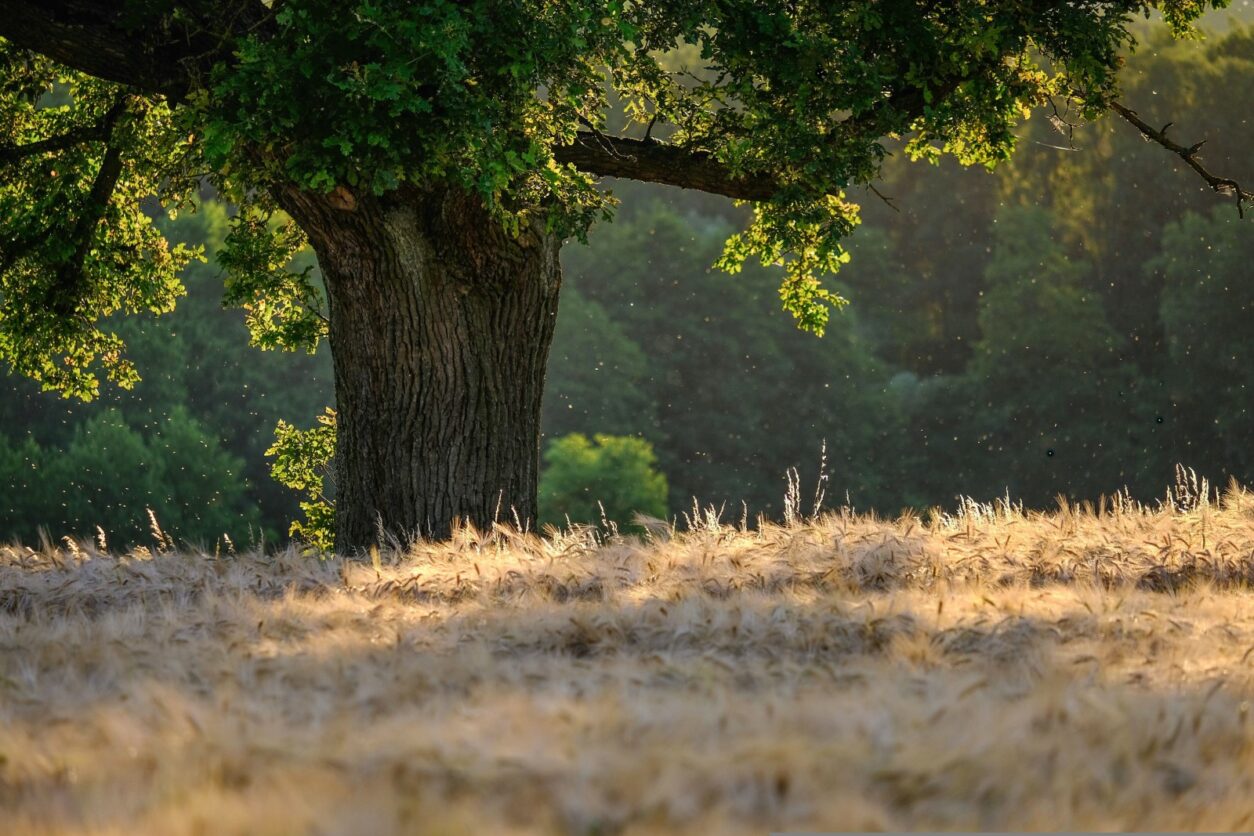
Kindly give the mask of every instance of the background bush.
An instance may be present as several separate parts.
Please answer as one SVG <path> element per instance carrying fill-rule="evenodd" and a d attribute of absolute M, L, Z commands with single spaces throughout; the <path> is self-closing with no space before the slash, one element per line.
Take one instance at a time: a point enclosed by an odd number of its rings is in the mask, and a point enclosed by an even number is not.
<path fill-rule="evenodd" d="M 545 453 L 545 467 L 539 488 L 542 525 L 564 527 L 571 523 L 592 524 L 611 521 L 624 530 L 634 528 L 632 521 L 636 513 L 661 518 L 667 517 L 667 479 L 655 469 L 656 459 L 651 445 L 642 439 L 598 434 L 592 439 L 577 433 L 553 440 Z"/>

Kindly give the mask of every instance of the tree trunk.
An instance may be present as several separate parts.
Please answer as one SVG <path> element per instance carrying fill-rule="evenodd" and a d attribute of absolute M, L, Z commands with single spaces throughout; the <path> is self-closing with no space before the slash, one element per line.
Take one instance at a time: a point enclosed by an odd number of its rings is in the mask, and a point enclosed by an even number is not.
<path fill-rule="evenodd" d="M 541 399 L 547 356 L 554 329 L 560 284 L 559 240 L 535 225 L 516 238 L 489 216 L 477 199 L 455 189 L 359 199 L 341 190 L 326 196 L 290 191 L 278 198 L 309 235 L 325 279 L 330 305 L 330 343 L 334 363 L 338 420 L 335 472 L 336 550 L 346 554 L 379 542 L 381 533 L 401 538 L 447 538 L 458 521 L 488 528 L 495 520 L 535 527 Z"/>

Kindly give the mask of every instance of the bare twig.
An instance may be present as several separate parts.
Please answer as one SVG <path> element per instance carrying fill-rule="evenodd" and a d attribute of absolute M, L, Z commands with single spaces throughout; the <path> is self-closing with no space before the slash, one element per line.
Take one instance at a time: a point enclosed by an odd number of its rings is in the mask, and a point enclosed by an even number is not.
<path fill-rule="evenodd" d="M 1234 196 L 1239 216 L 1244 218 L 1244 207 L 1246 203 L 1254 203 L 1254 194 L 1243 189 L 1238 182 L 1232 179 L 1214 175 L 1203 166 L 1198 157 L 1198 153 L 1204 144 L 1205 140 L 1189 146 L 1180 145 L 1167 136 L 1167 131 L 1173 123 L 1169 122 L 1160 129 L 1155 129 L 1139 117 L 1136 112 L 1113 100 L 1110 107 L 1124 119 L 1137 128 L 1144 137 L 1155 142 L 1180 157 L 1219 195 Z"/>
<path fill-rule="evenodd" d="M 873 184 L 867 184 L 867 188 L 879 198 L 886 205 L 895 212 L 900 212 L 899 207 L 895 204 L 895 199 L 885 195 Z"/>
<path fill-rule="evenodd" d="M 1052 96 L 1048 99 L 1052 112 L 1049 119 L 1052 126 L 1061 134 L 1067 138 L 1067 148 L 1063 148 L 1045 143 L 1036 143 L 1061 150 L 1078 150 L 1074 143 L 1074 136 L 1076 124 L 1066 119 L 1070 112 L 1070 101 L 1067 102 L 1067 109 L 1064 113 L 1059 111 L 1058 105 Z"/>

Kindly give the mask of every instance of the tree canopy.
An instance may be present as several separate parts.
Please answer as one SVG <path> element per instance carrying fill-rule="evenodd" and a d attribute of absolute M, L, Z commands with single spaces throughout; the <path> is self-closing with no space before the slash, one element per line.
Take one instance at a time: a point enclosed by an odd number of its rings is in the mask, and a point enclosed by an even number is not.
<path fill-rule="evenodd" d="M 1091 117 L 1112 106 L 1133 18 L 1158 10 L 1178 35 L 1211 3 L 1194 0 L 1077 3 L 970 0 L 947 2 L 658 2 L 554 0 L 389 3 L 378 0 L 101 0 L 18 0 L 0 21 L 0 209 L 6 232 L 0 259 L 0 354 L 13 368 L 65 393 L 88 399 L 97 393 L 101 374 L 126 387 L 138 379 L 110 318 L 114 313 L 167 312 L 182 292 L 177 271 L 198 253 L 167 243 L 139 202 L 154 195 L 169 212 L 182 209 L 199 178 L 207 177 L 240 208 L 219 261 L 232 272 L 227 299 L 248 309 L 255 342 L 266 347 L 311 347 L 325 332 L 322 295 L 306 274 L 284 268 L 305 239 L 293 224 L 276 222 L 271 190 L 279 184 L 332 194 L 347 208 L 363 199 L 448 181 L 479 194 L 500 220 L 515 231 L 537 214 L 562 234 L 582 236 L 590 223 L 612 211 L 613 197 L 594 185 L 598 176 L 626 177 L 696 188 L 756 202 L 749 228 L 731 236 L 720 263 L 732 271 L 749 258 L 787 265 L 779 296 L 804 327 L 820 332 L 842 297 L 820 280 L 848 258 L 841 242 L 859 219 L 853 196 L 879 177 L 888 137 L 905 137 L 912 156 L 993 165 L 1011 154 L 1015 125 L 1034 107 L 1066 100 Z M 611 96 L 627 116 L 619 131 L 606 128 Z"/>

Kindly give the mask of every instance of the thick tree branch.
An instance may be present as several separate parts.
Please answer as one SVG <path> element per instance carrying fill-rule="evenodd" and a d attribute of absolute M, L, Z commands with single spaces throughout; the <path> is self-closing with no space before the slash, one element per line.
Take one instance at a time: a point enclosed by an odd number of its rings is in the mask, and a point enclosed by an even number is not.
<path fill-rule="evenodd" d="M 581 130 L 575 143 L 554 148 L 554 155 L 558 162 L 573 164 L 578 169 L 598 176 L 619 177 L 682 187 L 723 195 L 736 199 L 759 201 L 768 199 L 780 189 L 777 179 L 766 175 L 735 176 L 729 169 L 706 152 L 685 150 L 681 147 L 659 142 L 607 136 Z"/>
<path fill-rule="evenodd" d="M 71 315 L 77 306 L 86 282 L 84 267 L 93 242 L 94 232 L 104 215 L 122 170 L 122 161 L 120 149 L 110 144 L 106 149 L 102 162 L 86 202 L 72 232 L 75 248 L 71 256 L 58 267 L 55 280 L 50 289 L 50 307 L 61 315 Z"/>
<path fill-rule="evenodd" d="M 38 154 L 65 150 L 85 142 L 105 140 L 108 136 L 108 130 L 103 122 L 99 124 L 83 126 L 60 135 L 17 146 L 0 146 L 0 167 L 7 165 Z"/>
<path fill-rule="evenodd" d="M 107 147 L 101 169 L 98 173 L 85 206 L 84 212 L 70 238 L 76 243 L 76 250 L 67 264 L 79 264 L 79 269 L 60 274 L 67 269 L 66 264 L 59 268 L 56 286 L 73 284 L 73 272 L 81 273 L 81 266 L 89 249 L 91 232 L 103 213 L 121 172 L 120 155 L 116 149 Z M 129 97 L 124 95 L 119 97 L 98 122 L 57 136 L 24 145 L 0 148 L 0 168 L 34 154 L 62 150 L 87 141 L 109 141 L 118 121 L 123 114 Z M 0 274 L 4 273 L 15 263 L 45 240 L 50 231 L 12 238 L 0 246 Z M 98 204 L 98 210 L 91 209 Z"/>
<path fill-rule="evenodd" d="M 699 190 L 741 200 L 758 201 L 768 200 L 783 188 L 779 178 L 771 173 L 736 175 L 707 152 L 687 150 L 681 147 L 655 141 L 606 136 L 597 130 L 580 131 L 574 144 L 554 147 L 555 159 L 595 175 L 639 180 Z M 936 104 L 953 94 L 967 78 L 949 78 L 926 94 L 917 88 L 893 91 L 868 110 L 837 125 L 827 141 L 834 143 L 858 136 L 878 138 L 906 127 L 921 115 L 929 103 Z"/>
<path fill-rule="evenodd" d="M 1111 105 L 1112 110 L 1138 129 L 1146 139 L 1151 140 L 1179 156 L 1218 194 L 1234 197 L 1239 216 L 1244 217 L 1244 207 L 1246 203 L 1254 203 L 1254 194 L 1243 189 L 1237 181 L 1229 178 L 1214 175 L 1201 164 L 1198 154 L 1205 141 L 1187 147 L 1177 143 L 1169 138 L 1166 132 L 1172 123 L 1168 123 L 1160 129 L 1155 129 L 1139 117 L 1136 112 L 1115 101 Z"/>
<path fill-rule="evenodd" d="M 68 315 L 74 311 L 85 283 L 84 266 L 91 248 L 95 231 L 107 209 L 123 168 L 120 148 L 111 142 L 115 130 L 126 109 L 128 96 L 121 96 L 105 115 L 99 126 L 107 143 L 101 164 L 80 214 L 70 234 L 70 239 L 76 245 L 73 252 L 57 269 L 56 276 L 49 290 L 49 306 L 59 314 Z"/>
<path fill-rule="evenodd" d="M 118 149 L 108 147 L 84 205 L 84 210 L 69 239 L 75 242 L 75 251 L 67 262 L 60 266 L 54 287 L 69 287 L 69 292 L 55 291 L 54 296 L 72 297 L 76 286 L 75 274 L 82 274 L 82 267 L 90 248 L 90 236 L 108 204 L 123 168 Z M 122 95 L 105 113 L 98 123 L 25 145 L 0 149 L 0 168 L 34 154 L 66 149 L 83 142 L 108 142 L 127 105 L 128 95 Z M 45 231 L 0 241 L 0 275 L 42 243 L 54 231 L 50 228 Z M 60 218 L 53 218 L 54 229 Z"/>

